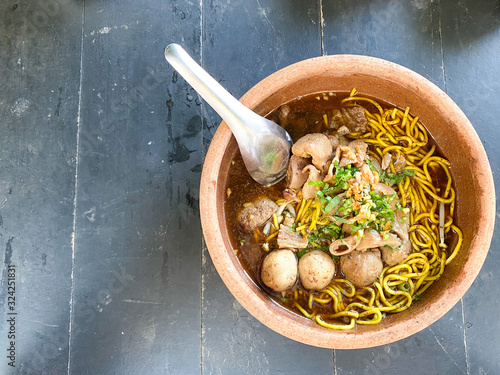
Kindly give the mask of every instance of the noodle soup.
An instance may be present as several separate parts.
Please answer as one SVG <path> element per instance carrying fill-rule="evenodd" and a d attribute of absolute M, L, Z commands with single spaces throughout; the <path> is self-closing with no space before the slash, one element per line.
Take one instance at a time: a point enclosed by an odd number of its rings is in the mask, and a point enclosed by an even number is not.
<path fill-rule="evenodd" d="M 386 314 L 398 313 L 425 296 L 425 292 L 441 275 L 460 249 L 463 233 L 453 223 L 455 195 L 448 162 L 440 153 L 424 126 L 406 109 L 399 109 L 373 99 L 360 96 L 354 90 L 350 93 L 322 93 L 305 96 L 283 105 L 268 116 L 287 130 L 295 141 L 287 180 L 266 189 L 250 178 L 239 155 L 232 160 L 226 188 L 225 215 L 233 248 L 250 277 L 276 301 L 285 307 L 328 328 L 342 330 L 352 329 L 358 324 L 378 324 Z"/>

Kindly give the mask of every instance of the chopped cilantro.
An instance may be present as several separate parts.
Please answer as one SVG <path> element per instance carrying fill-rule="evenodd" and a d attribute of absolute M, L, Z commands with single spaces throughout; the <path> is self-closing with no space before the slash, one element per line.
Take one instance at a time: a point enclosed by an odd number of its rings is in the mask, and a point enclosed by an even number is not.
<path fill-rule="evenodd" d="M 361 223 L 356 222 L 356 223 L 350 225 L 352 229 L 352 232 L 355 233 L 359 231 L 360 230 L 367 228 L 367 225 L 372 222 L 366 222 L 359 224 Z"/>
<path fill-rule="evenodd" d="M 333 219 L 337 222 L 341 223 L 345 223 L 347 220 L 347 219 L 337 216 L 333 216 Z"/>
<path fill-rule="evenodd" d="M 348 181 L 353 178 L 354 178 L 355 174 L 359 169 L 350 165 L 343 167 L 339 167 L 337 160 L 335 163 L 336 172 L 333 181 L 334 182 L 333 189 L 334 191 L 343 190 L 347 190 L 349 186 Z"/>
<path fill-rule="evenodd" d="M 300 259 L 307 251 L 308 250 L 304 249 L 302 250 L 297 253 L 297 257 Z"/>
<path fill-rule="evenodd" d="M 351 212 L 353 211 L 353 206 L 352 208 L 354 202 L 354 198 L 351 197 L 343 200 L 342 203 L 337 212 L 342 213 L 344 213 L 343 217 L 344 216 L 345 216 Z"/>

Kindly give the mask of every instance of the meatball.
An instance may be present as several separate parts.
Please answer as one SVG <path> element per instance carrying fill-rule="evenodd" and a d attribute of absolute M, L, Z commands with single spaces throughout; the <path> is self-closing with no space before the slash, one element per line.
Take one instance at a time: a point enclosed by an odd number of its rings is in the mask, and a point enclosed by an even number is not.
<path fill-rule="evenodd" d="M 302 285 L 307 289 L 318 290 L 322 290 L 329 285 L 335 273 L 335 263 L 330 255 L 320 250 L 313 250 L 300 257 L 298 268 L 299 268 L 299 274 Z"/>
<path fill-rule="evenodd" d="M 264 284 L 276 292 L 283 292 L 292 287 L 296 283 L 298 270 L 297 267 L 297 260 L 295 254 L 292 250 L 275 250 L 266 256 L 262 264 L 261 275 L 261 279 Z"/>
<path fill-rule="evenodd" d="M 375 282 L 377 278 L 383 270 L 383 265 L 379 249 L 375 248 L 364 251 L 359 251 L 357 250 L 341 257 L 340 261 L 341 269 L 347 279 L 358 286 L 367 286 Z"/>

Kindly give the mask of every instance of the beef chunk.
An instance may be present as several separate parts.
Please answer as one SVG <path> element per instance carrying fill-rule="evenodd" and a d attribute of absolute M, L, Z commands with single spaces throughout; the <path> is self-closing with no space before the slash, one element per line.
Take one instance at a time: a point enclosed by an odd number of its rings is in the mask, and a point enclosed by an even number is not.
<path fill-rule="evenodd" d="M 239 213 L 237 218 L 239 226 L 242 230 L 246 232 L 250 232 L 254 230 L 266 222 L 278 208 L 277 204 L 268 198 L 261 198 L 247 207 L 246 207 Z"/>
<path fill-rule="evenodd" d="M 293 154 L 290 158 L 286 178 L 288 187 L 296 190 L 301 188 L 304 184 L 308 178 L 308 173 L 302 170 L 308 165 L 310 160 Z"/>
<path fill-rule="evenodd" d="M 333 115 L 330 120 L 329 127 L 336 130 L 342 127 L 346 127 L 351 132 L 366 132 L 367 120 L 364 109 L 356 106 L 357 107 L 343 107 L 334 111 Z"/>
<path fill-rule="evenodd" d="M 318 170 L 323 171 L 333 152 L 332 144 L 326 135 L 319 133 L 311 133 L 300 138 L 292 147 L 292 154 L 305 158 L 312 158 L 312 163 Z"/>

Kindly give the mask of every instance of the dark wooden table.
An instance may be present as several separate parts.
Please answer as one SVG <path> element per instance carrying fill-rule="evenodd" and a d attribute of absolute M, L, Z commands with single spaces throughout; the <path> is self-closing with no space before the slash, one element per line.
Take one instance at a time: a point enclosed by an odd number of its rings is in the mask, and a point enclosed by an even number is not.
<path fill-rule="evenodd" d="M 444 89 L 466 113 L 485 145 L 497 183 L 500 164 L 500 3 L 496 0 L 363 0 L 352 1 L 260 0 L 147 0 L 13 0 L 0 2 L 0 239 L 3 257 L 0 308 L 0 374 L 500 374 L 500 297 L 498 282 L 500 236 L 497 229 L 487 260 L 474 284 L 462 300 L 438 322 L 414 336 L 390 345 L 364 350 L 326 350 L 299 344 L 274 333 L 248 314 L 230 294 L 215 271 L 203 241 L 199 219 L 198 188 L 204 156 L 220 119 L 164 60 L 163 49 L 170 42 L 180 43 L 237 98 L 272 72 L 297 61 L 325 54 L 353 53 L 381 57 L 413 69 Z M 8 304 L 8 269 L 13 264 L 16 271 L 15 310 Z M 9 312 L 15 311 L 15 368 L 9 366 L 11 317 Z"/>

